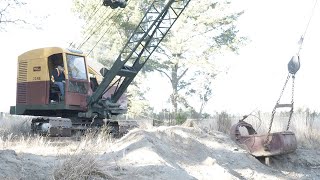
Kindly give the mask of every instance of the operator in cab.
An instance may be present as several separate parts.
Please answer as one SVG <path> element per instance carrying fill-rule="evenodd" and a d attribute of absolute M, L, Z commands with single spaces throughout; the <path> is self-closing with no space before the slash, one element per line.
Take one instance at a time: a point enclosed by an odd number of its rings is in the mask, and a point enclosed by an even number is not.
<path fill-rule="evenodd" d="M 65 72 L 63 67 L 59 65 L 53 70 L 51 78 L 51 80 L 54 84 L 58 86 L 61 93 L 61 97 L 62 101 L 64 99 L 65 91 L 64 85 L 65 81 Z"/>

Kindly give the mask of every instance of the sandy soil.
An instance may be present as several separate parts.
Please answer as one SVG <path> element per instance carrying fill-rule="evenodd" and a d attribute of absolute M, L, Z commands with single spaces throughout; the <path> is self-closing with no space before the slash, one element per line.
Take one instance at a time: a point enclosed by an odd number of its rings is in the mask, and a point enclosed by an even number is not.
<path fill-rule="evenodd" d="M 219 132 L 208 132 L 196 127 L 178 126 L 172 127 L 163 127 L 144 129 L 135 129 L 131 131 L 123 137 L 113 142 L 111 146 L 107 146 L 94 156 L 101 172 L 106 175 L 93 175 L 91 179 L 202 179 L 320 179 L 320 152 L 316 150 L 304 149 L 300 148 L 294 153 L 288 155 L 272 158 L 271 161 L 272 165 L 268 167 L 237 146 L 228 136 Z M 54 179 L 54 171 L 57 164 L 61 163 L 62 158 L 57 156 L 52 153 L 47 153 L 28 150 L 22 151 L 12 150 L 8 147 L 0 149 L 0 179 Z M 79 160 L 75 165 L 81 163 L 85 163 Z"/>

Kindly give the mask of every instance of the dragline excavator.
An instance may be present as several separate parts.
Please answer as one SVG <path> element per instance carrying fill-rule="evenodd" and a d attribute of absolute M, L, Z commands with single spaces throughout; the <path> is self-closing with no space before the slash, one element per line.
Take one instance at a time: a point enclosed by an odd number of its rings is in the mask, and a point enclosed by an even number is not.
<path fill-rule="evenodd" d="M 16 96 L 16 105 L 10 108 L 11 114 L 32 116 L 31 128 L 33 132 L 50 136 L 71 136 L 72 132 L 84 131 L 88 128 L 99 127 L 106 125 L 110 126 L 111 132 L 116 133 L 119 131 L 119 122 L 111 120 L 110 117 L 126 113 L 126 106 L 122 106 L 121 101 L 127 88 L 158 46 L 178 18 L 188 5 L 191 0 L 155 0 L 147 9 L 142 19 L 125 45 L 109 70 L 104 68 L 100 71 L 103 77 L 102 81 L 98 84 L 96 78 L 89 77 L 89 71 L 94 74 L 94 72 L 87 64 L 85 55 L 81 52 L 77 50 L 67 49 L 56 47 L 35 49 L 21 54 L 18 58 L 17 91 Z M 61 98 L 61 93 L 57 88 L 50 80 L 51 76 L 57 65 L 64 67 L 65 81 L 65 92 L 64 98 Z M 104 0 L 103 5 L 107 6 L 111 6 L 109 0 Z"/>

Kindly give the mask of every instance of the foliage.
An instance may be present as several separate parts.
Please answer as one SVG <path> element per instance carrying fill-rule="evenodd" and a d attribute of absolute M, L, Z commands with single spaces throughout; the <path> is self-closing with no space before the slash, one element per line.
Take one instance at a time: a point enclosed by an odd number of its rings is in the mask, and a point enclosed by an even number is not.
<path fill-rule="evenodd" d="M 120 51 L 124 44 L 132 33 L 142 17 L 142 13 L 145 9 L 146 0 L 142 1 L 138 0 L 130 0 L 126 8 L 122 9 L 112 9 L 109 7 L 102 6 L 101 0 L 73 0 L 74 4 L 73 11 L 84 21 L 83 28 L 83 40 L 79 42 L 73 44 L 73 46 L 86 52 L 90 54 L 91 57 L 99 61 L 103 64 L 110 67 L 112 63 L 118 56 Z"/>
<path fill-rule="evenodd" d="M 74 47 L 79 48 L 88 53 L 89 53 L 90 57 L 100 62 L 107 67 L 110 67 L 118 56 L 124 44 L 132 33 L 142 17 L 145 8 L 146 0 L 142 1 L 138 0 L 130 0 L 130 3 L 123 9 L 112 9 L 109 7 L 102 6 L 100 0 L 73 0 L 74 4 L 73 11 L 84 21 L 83 32 L 84 40 L 80 42 L 73 44 Z M 128 115 L 133 118 L 148 116 L 152 110 L 148 103 L 143 95 L 148 89 L 143 89 L 142 81 L 146 78 L 142 75 L 138 75 L 127 91 L 127 96 L 129 100 L 128 104 L 129 110 Z"/>
<path fill-rule="evenodd" d="M 165 78 L 169 79 L 172 91 L 170 98 L 174 111 L 174 116 L 178 114 L 178 109 L 183 108 L 191 108 L 199 114 L 198 118 L 200 118 L 204 108 L 212 95 L 212 83 L 216 75 L 214 63 L 215 54 L 227 51 L 236 52 L 245 42 L 247 38 L 239 36 L 236 28 L 235 23 L 244 12 L 232 12 L 230 2 L 192 0 L 186 10 L 181 16 L 143 69 L 144 72 L 157 71 L 161 73 Z M 101 62 L 106 66 L 110 66 L 118 56 L 120 50 L 131 34 L 142 17 L 151 0 L 130 0 L 126 9 L 113 9 L 101 6 L 100 0 L 74 0 L 74 12 L 78 14 L 80 18 L 84 20 L 84 26 L 83 30 L 84 40 L 72 45 L 88 52 L 91 57 Z M 139 96 L 140 100 L 144 98 L 142 93 L 131 91 L 129 97 Z"/>
<path fill-rule="evenodd" d="M 217 123 L 218 131 L 225 133 L 228 133 L 230 131 L 231 125 L 232 120 L 231 119 L 230 115 L 226 112 L 222 112 L 217 114 Z"/>
<path fill-rule="evenodd" d="M 145 79 L 144 74 L 139 74 L 138 76 L 137 74 L 136 80 L 128 87 L 128 91 L 127 95 L 128 99 L 128 113 L 129 117 L 134 119 L 150 117 L 152 114 L 153 109 L 150 105 L 146 98 L 145 99 L 144 95 L 148 89 L 149 88 L 145 88 L 143 82 L 144 82 L 143 79 Z"/>
<path fill-rule="evenodd" d="M 246 42 L 246 38 L 239 36 L 236 28 L 235 23 L 244 12 L 233 12 L 229 10 L 230 2 L 204 1 L 194 0 L 190 4 L 186 11 L 180 18 L 172 29 L 167 37 L 158 49 L 156 54 L 151 61 L 147 64 L 146 71 L 159 71 L 163 76 L 169 80 L 172 89 L 172 93 L 170 98 L 175 114 L 179 108 L 179 105 L 198 107 L 198 113 L 201 114 L 206 104 L 211 97 L 212 93 L 211 85 L 216 74 L 214 66 L 214 54 L 221 53 L 228 51 L 235 52 Z M 197 99 L 189 97 L 196 95 Z M 202 102 L 198 105 L 197 101 Z"/>
<path fill-rule="evenodd" d="M 212 84 L 214 77 L 215 79 L 216 74 L 214 72 L 197 71 L 195 74 L 197 81 L 194 82 L 191 87 L 187 90 L 185 94 L 190 98 L 189 102 L 193 100 L 189 97 L 196 97 L 198 104 L 196 107 L 199 107 L 197 108 L 197 112 L 198 116 L 195 118 L 200 119 L 201 119 L 204 108 L 212 96 Z"/>
<path fill-rule="evenodd" d="M 175 118 L 176 122 L 176 124 L 180 125 L 184 123 L 187 119 L 187 116 L 185 112 L 180 111 L 176 114 Z"/>

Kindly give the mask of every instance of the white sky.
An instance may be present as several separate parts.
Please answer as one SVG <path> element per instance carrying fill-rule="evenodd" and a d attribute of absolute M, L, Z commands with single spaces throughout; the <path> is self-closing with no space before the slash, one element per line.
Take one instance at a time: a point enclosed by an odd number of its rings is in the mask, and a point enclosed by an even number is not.
<path fill-rule="evenodd" d="M 6 32 L 0 32 L 0 46 L 2 70 L 0 72 L 0 82 L 4 82 L 1 89 L 0 97 L 1 101 L 0 106 L 0 112 L 9 112 L 10 106 L 15 105 L 16 87 L 16 81 L 17 57 L 24 52 L 35 48 L 57 46 L 68 47 L 68 42 L 73 39 L 79 34 L 76 19 L 71 14 L 70 8 L 71 6 L 71 1 L 59 0 L 52 1 L 46 0 L 29 0 L 26 8 L 19 9 L 19 13 L 22 13 L 24 18 L 27 17 L 27 21 L 38 24 L 38 22 L 34 22 L 33 16 L 48 16 L 43 22 L 42 30 L 37 29 L 32 26 L 29 26 L 25 28 L 17 27 L 11 27 L 6 30 Z M 22 11 L 27 8 L 30 8 L 30 12 L 26 11 Z"/>
<path fill-rule="evenodd" d="M 266 111 L 271 111 L 278 97 L 287 74 L 287 64 L 297 50 L 297 42 L 304 31 L 312 10 L 314 0 L 307 1 L 303 0 L 262 0 L 258 1 L 252 0 L 235 0 L 234 3 L 237 9 L 244 9 L 245 13 L 239 21 L 239 28 L 242 34 L 248 36 L 252 42 L 240 51 L 240 55 L 227 55 L 217 59 L 217 63 L 220 67 L 229 69 L 228 73 L 219 75 L 215 82 L 213 89 L 214 96 L 208 105 L 206 111 L 210 113 L 223 110 L 242 113 L 247 113 L 257 108 Z M 51 14 L 44 22 L 43 30 L 27 29 L 9 29 L 5 32 L 0 32 L 0 45 L 2 69 L 0 73 L 0 82 L 3 82 L 0 94 L 0 111 L 9 112 L 9 106 L 15 104 L 16 79 L 16 70 L 17 56 L 25 51 L 36 48 L 50 46 L 57 46 L 68 47 L 68 43 L 79 36 L 78 26 L 70 11 L 71 0 L 58 0 L 54 1 L 44 0 L 32 0 L 28 1 L 32 8 L 32 15 Z M 301 70 L 297 73 L 296 84 L 296 107 L 308 107 L 312 109 L 320 110 L 320 85 L 317 84 L 319 75 L 315 73 L 320 65 L 317 54 L 318 42 L 320 42 L 320 9 L 320 5 L 318 4 L 305 39 L 303 48 L 301 52 Z M 163 83 L 154 84 L 150 92 L 154 93 L 152 103 L 160 109 L 166 107 L 166 95 L 170 92 L 163 89 Z"/>
<path fill-rule="evenodd" d="M 250 112 L 256 109 L 267 111 L 271 111 L 275 103 L 279 96 L 288 72 L 287 69 L 287 64 L 291 58 L 298 50 L 298 41 L 304 32 L 313 8 L 315 1 L 291 0 L 284 0 L 280 1 L 274 0 L 264 1 L 243 0 L 236 1 L 240 6 L 245 8 L 245 13 L 239 23 L 239 28 L 243 34 L 247 34 L 252 41 L 249 45 L 240 51 L 240 56 L 228 57 L 222 61 L 230 61 L 231 65 L 229 72 L 225 77 L 220 78 L 216 85 L 216 96 L 211 100 L 217 102 L 213 105 L 212 109 L 229 110 L 239 112 Z M 318 80 L 316 72 L 320 64 L 317 55 L 318 46 L 317 44 L 320 40 L 320 23 L 320 6 L 317 4 L 314 15 L 305 38 L 303 48 L 300 53 L 301 63 L 301 68 L 296 76 L 295 107 L 306 107 L 319 110 L 319 97 L 320 87 L 317 83 Z M 291 84 L 288 84 L 286 95 L 290 95 Z M 284 99 L 286 103 L 290 103 L 290 99 Z"/>

